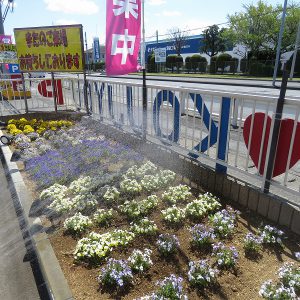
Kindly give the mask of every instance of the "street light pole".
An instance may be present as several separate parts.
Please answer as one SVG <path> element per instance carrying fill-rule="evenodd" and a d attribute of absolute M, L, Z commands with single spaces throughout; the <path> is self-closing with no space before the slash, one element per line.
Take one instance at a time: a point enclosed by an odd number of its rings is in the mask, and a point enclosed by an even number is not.
<path fill-rule="evenodd" d="M 5 34 L 4 29 L 3 19 L 2 12 L 2 0 L 0 0 L 0 34 L 4 35 Z"/>
<path fill-rule="evenodd" d="M 275 85 L 277 74 L 279 64 L 281 48 L 283 34 L 285 21 L 286 15 L 287 5 L 287 1 L 289 0 L 285 0 L 282 15 L 282 19 L 281 26 L 279 34 L 278 41 L 276 57 L 275 65 L 274 70 L 273 77 L 273 81 L 272 85 L 275 86 Z"/>

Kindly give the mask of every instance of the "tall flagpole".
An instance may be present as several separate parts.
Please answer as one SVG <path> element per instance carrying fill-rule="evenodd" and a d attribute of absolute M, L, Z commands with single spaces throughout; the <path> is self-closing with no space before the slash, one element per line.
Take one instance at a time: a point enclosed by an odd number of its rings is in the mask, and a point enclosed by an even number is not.
<path fill-rule="evenodd" d="M 147 92 L 146 77 L 146 73 L 145 54 L 145 17 L 144 19 L 145 11 L 145 7 L 144 9 L 145 4 L 145 0 L 142 0 L 142 45 L 143 43 L 142 49 L 141 58 L 143 74 L 143 126 L 142 131 L 143 139 L 146 140 L 147 126 Z"/>

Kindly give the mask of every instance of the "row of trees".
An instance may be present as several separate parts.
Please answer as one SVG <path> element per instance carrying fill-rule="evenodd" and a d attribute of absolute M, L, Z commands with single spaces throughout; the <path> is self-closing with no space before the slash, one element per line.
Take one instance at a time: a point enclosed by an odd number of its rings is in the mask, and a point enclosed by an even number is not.
<path fill-rule="evenodd" d="M 261 52 L 257 60 L 253 55 L 250 59 L 244 58 L 239 62 L 239 60 L 226 53 L 222 53 L 217 56 L 211 57 L 209 65 L 206 58 L 198 54 L 186 57 L 184 62 L 182 55 L 168 55 L 166 63 L 158 67 L 155 63 L 155 57 L 153 53 L 148 56 L 147 67 L 148 72 L 158 72 L 158 71 L 166 68 L 174 72 L 174 71 L 179 72 L 181 71 L 186 72 L 204 73 L 208 72 L 212 74 L 228 72 L 233 74 L 237 72 L 240 63 L 240 72 L 255 76 L 272 76 L 274 71 L 274 59 L 264 60 L 269 54 Z M 299 50 L 296 62 L 295 74 L 300 74 L 300 52 Z M 292 56 L 288 62 L 288 69 L 290 68 L 292 61 Z"/>
<path fill-rule="evenodd" d="M 233 45 L 240 44 L 245 46 L 246 51 L 240 55 L 246 57 L 249 52 L 252 58 L 261 56 L 261 53 L 268 53 L 270 57 L 274 56 L 277 48 L 279 31 L 280 29 L 282 12 L 283 10 L 282 5 L 271 6 L 266 2 L 261 0 L 255 5 L 243 5 L 244 11 L 227 16 L 229 25 L 228 28 L 220 28 L 216 25 L 211 26 L 203 31 L 203 44 L 199 50 L 200 53 L 205 53 L 211 57 L 215 57 L 218 53 L 223 52 L 228 48 L 232 48 Z M 295 43 L 298 26 L 300 19 L 300 4 L 292 2 L 288 6 L 286 18 L 285 27 L 281 49 L 281 53 L 293 50 Z M 187 37 L 187 32 L 179 30 L 178 28 L 174 28 L 169 31 L 170 40 L 172 40 L 177 55 L 182 54 L 182 49 L 186 42 Z"/>
<path fill-rule="evenodd" d="M 197 72 L 204 73 L 208 71 L 211 73 L 217 73 L 219 70 L 222 74 L 224 72 L 225 68 L 229 67 L 229 72 L 234 73 L 237 71 L 238 63 L 238 59 L 234 58 L 228 54 L 224 53 L 217 56 L 211 57 L 211 62 L 209 66 L 209 71 L 208 68 L 208 62 L 206 58 L 200 55 L 196 54 L 192 56 L 187 56 L 184 63 L 183 56 L 177 55 L 167 55 L 166 68 L 171 69 L 172 73 L 176 69 L 177 73 L 183 66 L 187 72 Z M 152 53 L 148 58 L 148 72 L 156 72 L 155 56 Z"/>

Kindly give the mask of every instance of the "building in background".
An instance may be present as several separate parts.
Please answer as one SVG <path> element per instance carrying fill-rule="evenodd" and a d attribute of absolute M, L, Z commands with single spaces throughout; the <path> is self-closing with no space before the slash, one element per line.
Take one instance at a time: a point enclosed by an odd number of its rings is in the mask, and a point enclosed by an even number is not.
<path fill-rule="evenodd" d="M 208 63 L 210 63 L 210 58 L 207 54 L 199 52 L 203 44 L 203 36 L 201 35 L 194 35 L 192 36 L 188 36 L 186 39 L 185 44 L 182 49 L 181 54 L 181 55 L 185 61 L 186 56 L 191 56 L 195 54 L 200 54 L 207 59 Z M 176 54 L 173 41 L 169 39 L 163 39 L 165 40 L 151 41 L 147 42 L 146 45 L 146 62 L 148 57 L 156 48 L 161 48 L 166 49 L 166 55 Z M 230 54 L 232 57 L 241 58 L 241 56 L 236 50 L 235 48 L 231 48 L 227 49 L 226 53 Z"/>
<path fill-rule="evenodd" d="M 100 62 L 104 62 L 105 60 L 105 47 L 104 45 L 100 45 L 99 40 L 99 38 L 94 38 L 93 43 L 93 47 L 88 49 L 87 51 L 88 53 L 88 58 L 89 64 Z M 86 50 L 85 52 L 85 57 L 87 60 Z"/>

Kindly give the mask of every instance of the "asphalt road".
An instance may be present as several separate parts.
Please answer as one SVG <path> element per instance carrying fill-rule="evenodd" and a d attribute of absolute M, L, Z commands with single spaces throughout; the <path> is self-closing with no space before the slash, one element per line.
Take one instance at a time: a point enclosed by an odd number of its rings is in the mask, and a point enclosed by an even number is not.
<path fill-rule="evenodd" d="M 147 84 L 152 85 L 167 84 L 168 86 L 172 86 L 189 88 L 196 88 L 214 91 L 223 91 L 235 93 L 270 96 L 279 96 L 281 81 L 276 81 L 276 88 L 272 87 L 272 81 L 268 80 L 243 79 L 211 78 L 180 77 L 160 76 L 147 76 Z M 128 75 L 112 77 L 108 77 L 97 74 L 90 74 L 87 78 L 101 78 L 105 80 L 131 82 L 136 83 L 142 81 L 142 77 L 138 75 Z M 288 83 L 286 95 L 287 97 L 300 100 L 300 82 L 297 80 L 287 82 Z"/>
<path fill-rule="evenodd" d="M 0 300 L 32 300 L 41 299 L 37 287 L 30 261 L 29 261 L 23 238 L 20 229 L 13 202 L 8 188 L 8 184 L 3 169 L 2 164 L 0 164 L 0 203 L 1 207 L 0 214 L 0 292 Z"/>

